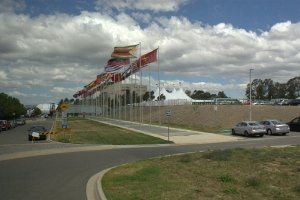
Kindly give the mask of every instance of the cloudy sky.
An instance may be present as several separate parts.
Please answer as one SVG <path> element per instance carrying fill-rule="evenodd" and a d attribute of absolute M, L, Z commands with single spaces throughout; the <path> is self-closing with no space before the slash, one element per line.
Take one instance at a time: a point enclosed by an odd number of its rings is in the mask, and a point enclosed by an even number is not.
<path fill-rule="evenodd" d="M 55 102 L 65 98 L 72 98 L 73 94 L 95 79 L 97 74 L 101 73 L 110 57 L 114 46 L 123 46 L 141 43 L 141 50 L 142 54 L 159 47 L 159 58 L 160 78 L 163 85 L 168 88 L 181 87 L 191 90 L 204 90 L 213 93 L 224 91 L 227 96 L 238 98 L 244 98 L 246 84 L 249 82 L 249 69 L 253 68 L 252 77 L 264 79 L 269 78 L 277 82 L 284 82 L 300 74 L 300 0 L 156 0 L 5 0 L 0 0 L 0 91 L 20 99 L 23 104 L 33 104 Z M 158 77 L 157 72 L 158 64 L 154 62 L 150 67 L 151 85 L 156 85 Z M 143 73 L 148 78 L 148 69 Z"/>

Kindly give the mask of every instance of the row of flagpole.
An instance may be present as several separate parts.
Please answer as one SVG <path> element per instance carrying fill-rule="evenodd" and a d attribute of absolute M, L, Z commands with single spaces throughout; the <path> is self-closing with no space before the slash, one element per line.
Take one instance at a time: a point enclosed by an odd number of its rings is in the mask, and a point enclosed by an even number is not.
<path fill-rule="evenodd" d="M 128 75 L 130 80 L 129 89 L 129 99 L 130 105 L 129 110 L 129 119 L 131 120 L 136 119 L 136 112 L 133 117 L 133 105 L 137 103 L 136 71 L 140 70 L 139 96 L 139 121 L 143 123 L 143 101 L 142 88 L 143 80 L 142 68 L 153 62 L 157 61 L 158 77 L 158 82 L 159 98 L 160 96 L 160 79 L 159 52 L 159 48 L 156 49 L 146 54 L 142 55 L 141 51 L 142 47 L 141 43 L 139 43 L 139 59 L 133 62 L 132 61 L 133 55 L 128 55 L 131 53 L 132 47 L 138 45 L 134 45 L 125 47 L 115 47 L 112 54 L 112 58 L 108 62 L 106 69 L 112 70 L 108 65 L 113 63 L 117 63 L 118 60 L 113 60 L 113 58 L 121 59 L 125 55 L 126 58 L 129 58 L 129 65 L 130 67 L 126 69 L 122 65 L 123 72 L 116 77 L 116 73 L 111 73 L 114 75 L 106 76 L 101 74 L 97 76 L 96 91 L 92 92 L 92 94 L 94 100 L 95 110 L 95 115 L 97 112 L 97 107 L 100 105 L 102 117 L 109 112 L 109 116 L 116 118 L 116 109 L 118 105 L 118 117 L 121 118 L 121 113 L 124 112 L 125 113 L 124 117 L 127 121 L 127 86 L 129 85 L 125 85 L 125 92 L 123 96 L 123 100 L 121 104 L 121 94 L 123 90 L 122 82 L 126 82 L 125 80 Z M 151 99 L 151 83 L 150 79 L 151 71 L 150 66 L 148 66 L 148 79 L 149 77 L 148 86 L 148 91 L 149 95 L 148 100 L 149 102 Z M 86 98 L 87 96 L 84 92 L 80 94 L 81 98 L 83 95 L 83 100 L 86 104 Z M 88 87 L 87 92 L 91 92 L 89 89 L 96 87 L 92 83 L 93 87 L 89 84 Z M 149 118 L 151 123 L 152 116 L 151 115 L 151 105 L 150 103 Z M 134 85 L 132 82 L 133 74 L 135 78 Z M 116 68 L 120 67 L 117 65 L 111 65 L 112 67 Z M 91 95 L 88 95 L 90 98 L 89 102 L 92 103 Z M 113 94 L 113 102 L 111 102 L 111 94 Z M 122 103 L 124 103 L 124 111 L 122 108 Z M 159 107 L 159 115 L 160 117 L 160 105 Z M 113 114 L 111 111 L 113 107 Z M 161 122 L 159 117 L 159 124 Z M 111 82 L 113 76 L 113 81 Z M 136 110 L 134 108 L 134 113 Z M 131 87 L 134 86 L 134 89 Z M 100 89 L 100 92 L 97 90 Z"/>

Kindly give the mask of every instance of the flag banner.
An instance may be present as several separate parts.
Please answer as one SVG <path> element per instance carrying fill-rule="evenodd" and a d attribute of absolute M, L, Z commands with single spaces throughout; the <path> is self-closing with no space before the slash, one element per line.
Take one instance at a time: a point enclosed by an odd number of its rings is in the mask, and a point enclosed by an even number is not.
<path fill-rule="evenodd" d="M 121 80 L 122 74 L 120 73 L 116 73 L 112 75 L 111 80 L 112 82 L 116 83 L 121 81 L 122 79 Z"/>
<path fill-rule="evenodd" d="M 141 67 L 142 68 L 147 66 L 147 64 L 153 63 L 151 62 L 156 62 L 157 60 L 157 50 L 159 49 L 156 49 L 148 53 L 141 56 L 142 57 L 132 63 L 131 66 L 131 74 L 133 74 L 139 71 Z"/>
<path fill-rule="evenodd" d="M 140 67 L 140 59 L 139 59 L 135 61 L 131 64 L 131 74 L 133 74 L 139 71 Z"/>
<path fill-rule="evenodd" d="M 74 98 L 78 98 L 81 94 L 80 92 L 82 91 L 77 91 L 73 96 Z"/>
<path fill-rule="evenodd" d="M 101 74 L 97 75 L 97 79 L 96 80 L 97 84 L 103 83 L 110 79 L 112 75 L 111 73 L 103 72 Z"/>
<path fill-rule="evenodd" d="M 133 58 L 137 56 L 134 55 L 137 50 L 137 46 L 140 44 L 136 44 L 136 45 L 127 46 L 123 47 L 114 47 L 114 50 L 112 54 L 111 55 L 112 58 Z"/>
<path fill-rule="evenodd" d="M 127 65 L 130 64 L 130 60 L 127 58 L 113 58 L 109 60 L 108 59 L 107 66 L 123 65 Z"/>
<path fill-rule="evenodd" d="M 94 87 L 95 85 L 96 87 L 96 80 L 93 80 L 93 81 L 88 84 L 89 85 L 83 86 L 88 90 Z"/>
<path fill-rule="evenodd" d="M 129 66 L 121 75 L 121 79 L 124 80 L 131 75 L 131 66 Z"/>
<path fill-rule="evenodd" d="M 120 71 L 123 67 L 123 65 L 117 65 L 113 66 L 106 66 L 104 70 L 106 72 L 113 72 Z"/>
<path fill-rule="evenodd" d="M 150 63 L 158 61 L 157 60 L 157 50 L 159 49 L 156 49 L 148 53 L 141 56 L 141 65 L 142 67 Z"/>

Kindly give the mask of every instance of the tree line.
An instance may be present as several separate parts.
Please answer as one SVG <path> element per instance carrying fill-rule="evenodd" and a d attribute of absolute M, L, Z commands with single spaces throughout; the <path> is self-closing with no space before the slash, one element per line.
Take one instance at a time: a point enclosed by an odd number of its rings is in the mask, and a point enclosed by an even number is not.
<path fill-rule="evenodd" d="M 252 82 L 252 94 L 251 92 L 252 99 L 260 100 L 283 99 L 294 99 L 300 96 L 300 76 L 291 79 L 284 83 L 275 82 L 271 79 L 254 79 Z M 192 93 L 189 89 L 184 92 L 193 99 L 197 100 L 201 99 L 202 100 L 208 100 L 218 98 L 228 98 L 224 91 L 220 91 L 216 94 L 201 90 L 194 90 Z M 154 91 L 150 91 L 150 95 L 147 91 L 143 96 L 143 101 L 152 100 L 154 99 Z M 78 99 L 74 100 L 75 99 L 69 99 L 65 98 L 60 101 L 60 103 L 66 101 L 70 103 L 78 104 L 80 103 Z M 245 94 L 248 99 L 250 99 L 250 85 L 248 82 Z M 162 100 L 166 98 L 162 94 L 159 98 Z M 133 101 L 139 102 L 139 98 L 133 98 Z M 126 95 L 128 99 L 130 95 Z M 124 100 L 127 102 L 130 100 Z"/>
<path fill-rule="evenodd" d="M 299 77 L 295 77 L 289 80 L 285 83 L 274 82 L 272 79 L 265 79 L 263 80 L 259 79 L 255 79 L 252 81 L 251 94 L 252 99 L 262 100 L 281 99 L 294 99 L 300 96 L 300 75 Z M 246 92 L 246 96 L 250 99 L 250 83 L 247 84 Z"/>
<path fill-rule="evenodd" d="M 0 93 L 0 119 L 10 120 L 15 118 L 19 118 L 21 115 L 25 115 L 26 113 L 26 109 L 23 104 L 21 104 L 19 100 L 4 93 Z"/>

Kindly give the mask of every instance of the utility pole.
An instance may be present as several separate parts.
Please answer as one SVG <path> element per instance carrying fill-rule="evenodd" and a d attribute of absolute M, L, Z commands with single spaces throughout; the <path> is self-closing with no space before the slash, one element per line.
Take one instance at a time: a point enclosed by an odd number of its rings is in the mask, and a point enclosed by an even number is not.
<path fill-rule="evenodd" d="M 252 118 L 252 85 L 251 74 L 254 69 L 250 69 L 249 72 L 250 83 L 249 84 L 250 97 L 249 112 L 249 116 L 250 114 L 249 119 L 251 122 Z"/>

